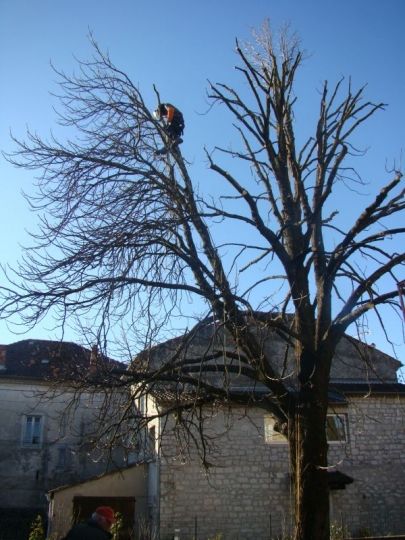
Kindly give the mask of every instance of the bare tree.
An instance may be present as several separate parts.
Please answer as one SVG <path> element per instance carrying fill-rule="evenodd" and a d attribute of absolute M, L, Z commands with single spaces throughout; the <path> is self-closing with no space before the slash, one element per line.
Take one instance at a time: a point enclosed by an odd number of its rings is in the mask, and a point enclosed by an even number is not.
<path fill-rule="evenodd" d="M 40 171 L 38 197 L 29 201 L 43 215 L 33 248 L 26 250 L 21 265 L 9 274 L 9 287 L 3 287 L 2 317 L 19 314 L 24 324 L 34 324 L 55 307 L 63 322 L 74 315 L 80 320 L 100 318 L 100 338 L 107 339 L 109 329 L 125 318 L 134 331 L 144 332 L 146 342 L 153 342 L 192 298 L 202 319 L 207 315 L 235 340 L 237 355 L 228 354 L 214 369 L 230 373 L 236 369 L 269 391 L 262 400 L 278 420 L 279 429 L 288 436 L 295 481 L 295 539 L 329 538 L 326 420 L 330 368 L 335 349 L 348 327 L 385 304 L 398 309 L 397 273 L 404 264 L 405 254 L 395 251 L 395 239 L 405 232 L 405 228 L 394 224 L 398 213 L 404 210 L 404 192 L 401 171 L 392 170 L 392 178 L 352 223 L 334 210 L 333 197 L 336 187 L 361 180 L 352 166 L 355 150 L 350 141 L 362 124 L 385 105 L 364 100 L 364 88 L 353 90 L 343 79 L 330 89 L 326 81 L 321 92 L 319 113 L 312 137 L 297 147 L 294 114 L 294 80 L 304 57 L 297 41 L 285 33 L 276 43 L 269 29 L 263 29 L 251 47 L 237 45 L 238 69 L 245 84 L 243 93 L 225 84 L 210 84 L 209 95 L 214 104 L 227 108 L 239 139 L 234 148 L 217 148 L 206 152 L 209 168 L 216 176 L 224 196 L 215 199 L 198 192 L 192 170 L 179 149 L 171 149 L 166 158 L 156 158 L 155 151 L 165 140 L 164 129 L 152 116 L 137 86 L 94 44 L 94 59 L 80 63 L 80 73 L 71 77 L 60 71 L 62 111 L 59 122 L 73 129 L 73 139 L 63 143 L 51 137 L 49 141 L 29 131 L 25 142 L 16 140 L 17 151 L 8 159 L 18 166 Z M 126 376 L 127 384 L 137 383 L 139 395 L 162 383 L 194 389 L 196 399 L 191 403 L 179 400 L 166 413 L 200 407 L 203 403 L 240 402 L 242 396 L 199 376 L 211 370 L 213 355 L 191 360 L 180 354 L 181 346 L 160 366 L 138 362 Z M 295 355 L 297 376 L 282 378 L 258 337 L 257 327 L 278 332 Z"/>

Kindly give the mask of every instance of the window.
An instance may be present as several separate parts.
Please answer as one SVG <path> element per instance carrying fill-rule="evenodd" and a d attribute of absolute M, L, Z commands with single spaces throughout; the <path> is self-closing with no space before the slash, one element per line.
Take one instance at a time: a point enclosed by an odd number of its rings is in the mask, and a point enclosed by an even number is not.
<path fill-rule="evenodd" d="M 67 426 L 67 415 L 66 413 L 62 413 L 61 417 L 60 415 L 59 432 L 59 436 L 62 438 L 66 436 Z"/>
<path fill-rule="evenodd" d="M 23 420 L 22 445 L 28 447 L 40 447 L 42 443 L 42 439 L 43 417 L 40 415 L 26 415 Z"/>
<path fill-rule="evenodd" d="M 274 429 L 275 420 L 273 416 L 266 415 L 264 418 L 264 437 L 266 443 L 287 443 L 286 437 Z"/>
<path fill-rule="evenodd" d="M 139 398 L 139 408 L 140 412 L 142 415 L 145 414 L 146 410 L 146 400 L 145 395 L 141 395 Z"/>
<path fill-rule="evenodd" d="M 70 450 L 67 446 L 63 445 L 65 446 L 58 446 L 57 449 L 56 464 L 56 468 L 60 471 L 68 470 L 70 467 L 71 455 Z"/>
<path fill-rule="evenodd" d="M 327 414 L 326 430 L 327 438 L 328 442 L 345 442 L 348 440 L 347 419 L 347 414 Z"/>
<path fill-rule="evenodd" d="M 344 442 L 348 442 L 348 422 L 346 414 L 328 414 L 326 424 L 326 433 L 328 442 L 333 443 Z M 264 437 L 266 443 L 287 443 L 286 437 L 274 429 L 275 418 L 267 414 L 264 418 Z"/>
<path fill-rule="evenodd" d="M 155 426 L 151 426 L 149 429 L 148 433 L 149 439 L 148 441 L 149 445 L 149 451 L 150 451 L 152 455 L 154 455 L 156 450 L 156 428 Z"/>

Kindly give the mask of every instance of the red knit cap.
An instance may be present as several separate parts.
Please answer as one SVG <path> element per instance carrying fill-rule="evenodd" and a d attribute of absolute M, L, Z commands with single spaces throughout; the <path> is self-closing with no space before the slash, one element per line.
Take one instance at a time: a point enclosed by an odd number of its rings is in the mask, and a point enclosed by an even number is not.
<path fill-rule="evenodd" d="M 107 506 L 101 506 L 97 508 L 96 508 L 95 512 L 103 517 L 111 524 L 115 522 L 115 513 L 113 509 L 111 507 Z"/>

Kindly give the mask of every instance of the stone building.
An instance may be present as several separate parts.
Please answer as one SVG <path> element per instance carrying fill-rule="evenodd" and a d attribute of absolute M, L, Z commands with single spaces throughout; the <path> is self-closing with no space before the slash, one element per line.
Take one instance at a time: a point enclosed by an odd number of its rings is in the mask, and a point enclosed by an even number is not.
<path fill-rule="evenodd" d="M 192 539 L 196 529 L 200 539 L 213 538 L 218 535 L 225 539 L 268 539 L 289 531 L 291 527 L 292 491 L 290 477 L 288 444 L 272 429 L 273 419 L 258 408 L 252 407 L 248 410 L 234 407 L 231 411 L 217 411 L 210 419 L 210 427 L 217 437 L 208 458 L 213 465 L 207 470 L 203 469 L 194 452 L 191 456 L 180 455 L 178 443 L 167 429 L 161 440 L 159 465 L 158 508 L 161 538 L 169 538 L 175 529 L 181 530 L 181 539 Z M 371 390 L 359 385 L 340 389 L 346 400 L 330 406 L 330 421 L 338 427 L 330 430 L 329 462 L 331 517 L 333 523 L 342 524 L 353 534 L 366 531 L 376 534 L 404 532 L 403 507 L 405 499 L 404 447 L 405 443 L 405 389 L 402 385 L 382 385 Z"/>
<path fill-rule="evenodd" d="M 208 469 L 201 466 L 201 447 L 199 452 L 175 431 L 176 422 L 156 422 L 151 428 L 155 437 L 158 472 L 154 489 L 155 514 L 162 539 L 171 538 L 177 529 L 180 539 L 220 537 L 224 540 L 266 540 L 290 531 L 292 524 L 292 490 L 287 440 L 274 429 L 274 417 L 252 402 L 249 406 L 206 409 L 204 427 L 207 437 L 205 450 Z M 329 413 L 327 421 L 331 521 L 353 533 L 405 533 L 403 510 L 405 498 L 405 385 L 398 383 L 397 372 L 402 363 L 370 346 L 348 337 L 340 342 L 333 362 L 329 392 Z M 231 350 L 233 346 L 225 335 L 215 336 L 209 325 L 193 335 L 185 353 L 190 358 L 206 355 L 207 360 L 214 349 Z M 284 370 L 294 378 L 294 364 L 291 355 L 287 360 L 284 353 L 285 343 L 274 333 L 263 344 L 275 365 L 285 363 Z M 179 340 L 175 339 L 158 347 L 149 356 L 149 361 L 156 362 L 179 352 Z M 151 414 L 170 405 L 169 393 L 155 391 L 147 406 Z M 231 387 L 252 393 L 245 376 L 233 376 Z M 254 394 L 260 402 L 261 386 L 255 386 Z"/>
<path fill-rule="evenodd" d="M 0 346 L 0 486 L 0 518 L 4 535 L 4 523 L 14 515 L 20 525 L 24 515 L 28 519 L 47 508 L 47 492 L 53 487 L 81 480 L 105 471 L 107 464 L 96 452 L 92 452 L 88 439 L 94 431 L 103 401 L 99 394 L 87 392 L 76 394 L 68 382 L 84 377 L 99 365 L 99 359 L 93 352 L 73 343 L 38 340 L 24 340 L 13 344 Z M 102 360 L 103 365 L 108 369 L 109 361 Z"/>
<path fill-rule="evenodd" d="M 245 377 L 234 375 L 231 382 L 232 386 L 257 398 L 257 402 L 239 406 L 204 408 L 205 445 L 197 447 L 177 430 L 176 418 L 154 419 L 148 428 L 149 454 L 138 455 L 149 479 L 140 487 L 135 481 L 132 495 L 143 501 L 144 521 L 149 523 L 149 530 L 158 532 L 159 540 L 168 540 L 176 537 L 182 540 L 220 538 L 224 540 L 268 540 L 289 532 L 292 524 L 292 492 L 288 446 L 285 439 L 274 428 L 274 417 L 259 406 L 261 387 L 250 387 Z M 405 385 L 398 383 L 397 372 L 401 363 L 376 349 L 347 337 L 339 344 L 333 363 L 329 394 L 329 412 L 327 426 L 329 445 L 329 479 L 332 522 L 342 525 L 351 533 L 404 533 L 403 508 L 405 497 Z M 187 337 L 189 346 L 183 348 L 184 336 L 162 344 L 141 357 L 153 367 L 163 364 L 169 356 L 183 354 L 192 359 L 205 358 L 213 363 L 221 360 L 209 360 L 214 349 L 221 349 L 224 354 L 234 346 L 225 335 L 215 334 L 209 325 Z M 156 386 L 139 401 L 140 412 L 150 415 L 171 405 L 176 398 L 170 385 Z M 265 343 L 270 357 L 294 377 L 293 359 L 284 355 L 284 342 L 274 333 Z M 63 489 L 54 493 L 53 509 L 56 520 L 59 512 L 60 500 L 66 499 Z M 75 487 L 65 488 L 71 496 L 87 493 L 86 483 L 80 486 L 80 494 Z M 99 497 L 108 495 L 107 491 L 100 482 Z M 135 538 L 141 538 L 136 520 L 134 524 Z M 201 466 L 202 453 L 207 467 Z M 213 370 L 212 381 L 219 376 Z M 88 485 L 89 493 L 95 484 Z"/>

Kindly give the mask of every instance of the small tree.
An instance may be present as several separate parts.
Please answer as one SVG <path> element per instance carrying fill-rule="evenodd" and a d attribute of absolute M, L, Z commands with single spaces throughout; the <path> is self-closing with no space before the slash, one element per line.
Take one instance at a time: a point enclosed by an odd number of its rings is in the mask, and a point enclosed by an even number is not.
<path fill-rule="evenodd" d="M 28 540 L 45 540 L 46 537 L 45 532 L 42 516 L 41 515 L 37 515 L 37 516 L 31 525 Z"/>
<path fill-rule="evenodd" d="M 250 49 L 237 45 L 238 69 L 245 84 L 243 92 L 226 84 L 210 84 L 209 97 L 216 105 L 226 107 L 240 140 L 235 147 L 207 150 L 206 158 L 222 195 L 215 199 L 198 192 L 192 170 L 177 148 L 162 160 L 154 152 L 166 140 L 161 125 L 153 118 L 139 90 L 94 43 L 95 55 L 90 62 L 81 62 L 79 75 L 59 74 L 61 80 L 62 124 L 75 128 L 73 141 L 45 140 L 31 131 L 9 160 L 18 166 L 42 171 L 38 181 L 39 195 L 29 202 L 44 213 L 34 247 L 25 251 L 25 257 L 3 291 L 2 316 L 21 315 L 24 323 L 34 324 L 51 310 L 58 309 L 63 323 L 74 314 L 81 320 L 99 318 L 100 338 L 107 339 L 109 329 L 123 319 L 129 320 L 129 329 L 142 334 L 148 346 L 177 318 L 190 298 L 199 308 L 198 318 L 207 316 L 233 337 L 238 353 L 224 355 L 216 370 L 223 372 L 224 385 L 220 388 L 200 376 L 212 369 L 209 357 L 187 360 L 175 353 L 159 368 L 141 361 L 118 384 L 137 384 L 138 394 L 147 393 L 153 385 L 171 382 L 177 390 L 195 388 L 194 403 L 178 401 L 165 415 L 176 410 L 179 418 L 198 413 L 204 403 L 240 402 L 240 397 L 227 385 L 227 374 L 237 371 L 269 390 L 262 403 L 276 416 L 280 430 L 288 436 L 295 487 L 295 539 L 328 539 L 329 533 L 326 421 L 329 373 L 336 346 L 350 326 L 384 305 L 398 308 L 397 273 L 404 264 L 405 255 L 394 246 L 405 228 L 394 223 L 404 209 L 404 192 L 401 171 L 392 170 L 392 177 L 353 221 L 349 215 L 342 219 L 333 204 L 333 194 L 343 185 L 361 181 L 353 167 L 352 136 L 383 104 L 363 100 L 364 88 L 354 90 L 341 79 L 331 90 L 325 81 L 321 94 L 319 114 L 312 135 L 299 146 L 296 139 L 294 81 L 303 57 L 298 42 L 284 33 L 276 44 L 268 28 L 264 28 Z M 257 328 L 276 331 L 295 355 L 295 372 L 285 376 L 274 365 L 258 337 Z M 115 433 L 120 422 L 107 426 L 103 430 Z M 130 409 L 122 408 L 124 418 Z"/>

